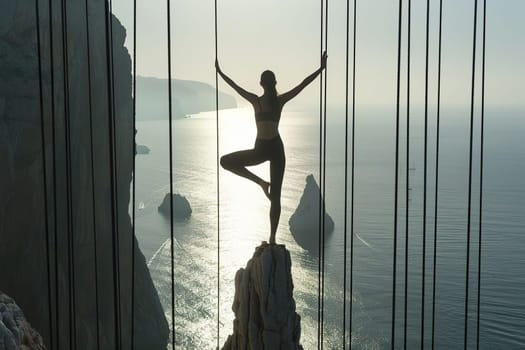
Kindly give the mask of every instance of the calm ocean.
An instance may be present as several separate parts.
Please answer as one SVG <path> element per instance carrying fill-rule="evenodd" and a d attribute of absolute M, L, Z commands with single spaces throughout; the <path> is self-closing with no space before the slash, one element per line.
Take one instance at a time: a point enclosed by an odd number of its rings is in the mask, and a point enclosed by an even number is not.
<path fill-rule="evenodd" d="M 246 264 L 258 244 L 269 237 L 269 203 L 259 187 L 220 169 L 220 220 L 217 221 L 215 111 L 174 121 L 174 191 L 187 197 L 193 210 L 190 220 L 175 223 L 176 340 L 182 349 L 215 349 L 217 308 L 220 304 L 220 346 L 232 331 L 234 280 L 235 272 Z M 480 338 L 481 349 L 525 349 L 525 143 L 525 115 L 522 111 L 489 109 L 486 113 L 483 191 Z M 352 335 L 354 349 L 390 349 L 392 317 L 392 287 L 394 218 L 395 111 L 358 108 L 356 126 L 355 218 Z M 437 247 L 435 340 L 437 349 L 458 349 L 463 348 L 467 227 L 469 108 L 443 110 L 442 116 L 437 225 Z M 297 206 L 309 174 L 319 180 L 319 112 L 283 112 L 280 130 L 285 144 L 287 162 L 283 189 L 281 222 L 276 239 L 291 251 L 297 311 L 302 316 L 302 343 L 306 350 L 317 348 L 317 313 L 318 259 L 296 244 L 289 231 L 288 220 Z M 151 154 L 137 156 L 136 185 L 136 233 L 171 324 L 171 310 L 169 223 L 156 209 L 169 189 L 168 121 L 138 121 L 137 143 L 149 146 Z M 344 229 L 344 111 L 330 110 L 328 114 L 326 174 L 326 206 L 335 223 L 335 231 L 326 240 L 324 338 L 326 349 L 342 349 Z M 409 349 L 419 347 L 422 321 L 423 201 L 423 136 L 422 111 L 412 111 L 409 170 L 409 193 L 407 341 Z M 435 114 L 430 114 L 429 127 L 424 334 L 426 346 L 430 347 L 432 332 L 432 284 L 434 238 Z M 404 117 L 401 122 L 395 340 L 396 348 L 402 348 L 404 322 L 406 133 Z M 479 119 L 476 118 L 473 176 L 468 334 L 470 347 L 475 345 L 476 326 L 479 218 Z M 255 135 L 253 116 L 248 108 L 220 111 L 220 154 L 252 147 Z M 256 168 L 256 172 L 268 179 L 269 168 L 266 164 Z M 220 226 L 220 263 L 218 272 L 218 222 Z M 217 303 L 217 275 L 219 271 L 220 299 Z"/>

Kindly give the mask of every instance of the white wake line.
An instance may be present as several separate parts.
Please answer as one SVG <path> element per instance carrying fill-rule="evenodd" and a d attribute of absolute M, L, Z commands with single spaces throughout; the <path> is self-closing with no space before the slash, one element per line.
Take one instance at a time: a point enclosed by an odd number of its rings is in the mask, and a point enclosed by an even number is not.
<path fill-rule="evenodd" d="M 355 233 L 356 237 L 364 244 L 368 247 L 372 249 L 374 248 L 367 242 L 357 233 Z"/>
<path fill-rule="evenodd" d="M 161 244 L 161 245 L 158 249 L 152 256 L 149 260 L 147 264 L 148 268 L 150 267 L 152 263 L 160 253 L 165 247 L 166 245 L 170 244 L 171 240 L 169 237 L 165 242 Z M 180 248 L 182 248 L 176 239 L 174 239 L 174 243 Z"/>

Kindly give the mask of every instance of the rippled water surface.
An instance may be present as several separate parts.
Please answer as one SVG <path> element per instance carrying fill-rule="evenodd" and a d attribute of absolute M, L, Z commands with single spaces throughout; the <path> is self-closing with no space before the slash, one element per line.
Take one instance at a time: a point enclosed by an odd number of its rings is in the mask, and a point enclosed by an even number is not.
<path fill-rule="evenodd" d="M 193 209 L 191 219 L 174 224 L 175 319 L 176 343 L 183 349 L 214 349 L 217 343 L 217 314 L 219 310 L 220 346 L 232 331 L 234 282 L 235 272 L 246 264 L 258 244 L 269 237 L 269 203 L 259 187 L 220 169 L 220 211 L 218 220 L 216 181 L 216 142 L 215 115 L 213 111 L 174 121 L 174 191 L 187 197 Z M 525 130 L 524 113 L 491 111 L 487 114 L 483 201 L 480 330 L 481 349 L 525 349 L 525 149 L 522 140 Z M 352 315 L 352 340 L 354 349 L 390 349 L 392 322 L 392 280 L 393 276 L 395 127 L 392 111 L 361 111 L 356 126 L 356 153 Z M 450 111 L 444 114 L 440 154 L 436 259 L 435 342 L 439 349 L 462 348 L 464 335 L 465 279 L 467 244 L 468 152 L 468 125 L 465 111 Z M 319 131 L 317 113 L 289 112 L 283 114 L 280 130 L 285 144 L 287 160 L 282 199 L 282 213 L 277 239 L 291 250 L 297 312 L 302 316 L 302 342 L 305 349 L 317 348 L 318 307 L 318 257 L 298 247 L 289 231 L 288 220 L 297 206 L 309 173 L 319 179 Z M 137 156 L 136 187 L 136 232 L 171 325 L 171 280 L 169 221 L 156 210 L 169 188 L 168 125 L 166 121 L 138 122 L 137 142 L 149 146 L 151 154 Z M 330 110 L 327 135 L 326 184 L 326 207 L 335 222 L 335 230 L 326 240 L 324 326 L 323 333 L 326 349 L 342 348 L 344 252 L 344 113 Z M 420 345 L 422 321 L 423 203 L 423 178 L 422 127 L 414 123 L 411 140 L 408 243 L 407 339 L 410 349 Z M 432 128 L 429 141 L 424 321 L 426 342 L 429 347 L 432 336 L 434 223 L 435 135 Z M 402 346 L 404 329 L 405 261 L 405 131 L 401 130 L 401 146 L 397 251 L 395 333 L 396 346 Z M 477 140 L 474 150 L 471 231 L 468 334 L 469 344 L 474 345 L 476 333 L 477 271 L 479 224 L 479 147 Z M 255 134 L 251 110 L 239 108 L 220 112 L 220 154 L 252 147 Z M 349 323 L 350 243 L 350 217 L 348 213 L 347 248 L 347 328 Z M 268 179 L 269 166 L 263 165 L 254 170 Z"/>

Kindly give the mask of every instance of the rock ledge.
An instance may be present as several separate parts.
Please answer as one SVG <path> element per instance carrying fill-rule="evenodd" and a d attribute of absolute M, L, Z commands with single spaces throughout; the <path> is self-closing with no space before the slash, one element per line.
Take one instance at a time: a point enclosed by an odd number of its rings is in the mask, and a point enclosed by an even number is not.
<path fill-rule="evenodd" d="M 46 350 L 41 336 L 26 320 L 22 311 L 13 299 L 4 294 L 0 290 L 0 350 Z"/>
<path fill-rule="evenodd" d="M 232 307 L 235 317 L 233 322 L 234 330 L 233 334 L 229 336 L 222 349 L 227 350 L 263 349 L 272 350 L 302 350 L 300 343 L 301 328 L 300 323 L 300 317 L 295 311 L 295 302 L 293 298 L 293 285 L 291 273 L 291 260 L 289 251 L 282 245 L 272 245 L 264 244 L 256 248 L 254 255 L 248 262 L 245 268 L 238 270 L 235 277 L 235 295 Z"/>

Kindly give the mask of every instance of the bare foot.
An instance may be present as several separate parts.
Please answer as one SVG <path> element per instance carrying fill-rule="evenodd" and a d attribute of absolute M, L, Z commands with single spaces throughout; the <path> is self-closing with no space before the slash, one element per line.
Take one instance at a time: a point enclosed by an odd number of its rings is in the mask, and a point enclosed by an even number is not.
<path fill-rule="evenodd" d="M 271 200 L 270 195 L 270 183 L 266 182 L 264 182 L 260 184 L 260 185 L 267 198 Z"/>

